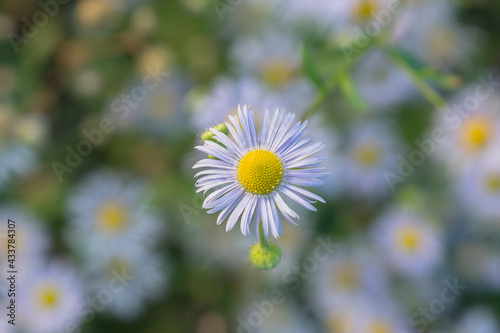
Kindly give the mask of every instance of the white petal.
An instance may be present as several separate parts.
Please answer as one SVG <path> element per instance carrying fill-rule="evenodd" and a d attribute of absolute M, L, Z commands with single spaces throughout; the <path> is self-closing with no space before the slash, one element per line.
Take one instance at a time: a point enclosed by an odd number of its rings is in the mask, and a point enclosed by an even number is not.
<path fill-rule="evenodd" d="M 228 192 L 237 187 L 239 185 L 235 184 L 232 184 L 225 186 L 213 192 L 208 196 L 205 199 L 203 203 L 202 208 L 207 208 L 206 205 L 211 203 L 213 201 L 217 200 Z"/>
<path fill-rule="evenodd" d="M 286 181 L 286 183 L 301 186 L 320 186 L 324 184 L 324 182 L 320 180 L 316 179 L 308 178 L 300 178 L 287 176 Z"/>
<path fill-rule="evenodd" d="M 282 140 L 288 129 L 293 121 L 293 120 L 295 116 L 293 113 L 288 113 L 278 130 L 275 137 L 271 143 L 270 146 L 271 151 L 275 151 L 279 144 Z"/>
<path fill-rule="evenodd" d="M 211 209 L 207 210 L 208 213 L 211 214 L 219 211 L 227 207 L 242 195 L 243 190 L 234 190 L 226 195 L 216 202 L 211 203 L 210 205 Z"/>
<path fill-rule="evenodd" d="M 269 127 L 269 110 L 266 108 L 264 116 L 264 120 L 262 130 L 259 141 L 260 141 L 261 144 L 263 144 L 265 140 Z"/>
<path fill-rule="evenodd" d="M 269 215 L 267 211 L 266 201 L 266 197 L 261 197 L 257 200 L 259 200 L 259 208 L 261 220 L 264 232 L 265 237 L 268 237 L 269 223 Z"/>
<path fill-rule="evenodd" d="M 244 195 L 244 193 L 242 193 L 238 196 L 237 196 L 235 200 L 225 208 L 222 210 L 217 219 L 217 225 L 219 225 L 228 217 L 231 212 L 241 199 Z"/>
<path fill-rule="evenodd" d="M 319 196 L 311 192 L 301 188 L 291 185 L 288 184 L 284 186 L 288 188 L 290 188 L 289 189 L 305 196 L 313 200 L 319 201 L 323 203 L 325 203 L 325 200 Z"/>
<path fill-rule="evenodd" d="M 251 200 L 250 201 L 247 205 L 241 219 L 241 230 L 242 234 L 246 236 L 250 233 L 249 227 L 251 220 L 253 214 L 255 210 L 257 202 L 257 197 L 255 196 L 251 196 Z"/>
<path fill-rule="evenodd" d="M 228 163 L 223 161 L 212 159 L 203 159 L 199 161 L 193 166 L 193 169 L 205 167 L 213 168 L 228 169 L 234 169 L 234 165 Z"/>
<path fill-rule="evenodd" d="M 232 230 L 235 225 L 252 197 L 247 194 L 243 198 L 234 209 L 228 220 L 227 224 L 226 225 L 226 232 Z"/>
<path fill-rule="evenodd" d="M 316 211 L 316 207 L 315 209 L 308 201 L 303 198 L 299 196 L 289 189 L 287 187 L 283 186 L 281 189 L 281 191 L 291 199 L 293 200 L 305 208 L 312 211 Z"/>
<path fill-rule="evenodd" d="M 244 154 L 244 153 L 238 145 L 234 143 L 223 133 L 213 128 L 209 130 L 213 133 L 214 133 L 216 139 L 226 146 L 227 148 L 235 153 L 235 155 L 241 158 Z"/>
<path fill-rule="evenodd" d="M 266 201 L 267 210 L 270 216 L 269 227 L 270 227 L 271 235 L 276 239 L 280 236 L 281 224 L 281 222 L 277 213 L 276 207 L 271 205 L 271 199 L 267 196 Z"/>
<path fill-rule="evenodd" d="M 325 160 L 326 160 L 326 157 L 322 156 L 313 156 L 315 157 L 311 157 L 300 160 L 290 163 L 285 163 L 285 167 L 290 169 L 297 168 L 303 168 L 315 166 L 319 165 L 319 164 Z"/>
<path fill-rule="evenodd" d="M 276 205 L 280 211 L 283 216 L 291 223 L 295 225 L 297 225 L 297 223 L 291 219 L 294 218 L 300 219 L 297 213 L 290 208 L 284 201 L 277 191 L 273 193 L 273 198 Z"/>

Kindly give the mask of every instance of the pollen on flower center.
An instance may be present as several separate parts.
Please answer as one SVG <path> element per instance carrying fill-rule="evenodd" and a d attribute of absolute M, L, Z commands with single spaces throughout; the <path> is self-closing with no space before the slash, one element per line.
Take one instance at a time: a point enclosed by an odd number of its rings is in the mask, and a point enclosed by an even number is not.
<path fill-rule="evenodd" d="M 59 294 L 58 290 L 54 287 L 50 286 L 45 286 L 47 287 L 42 287 L 38 290 L 37 295 L 37 301 L 41 308 L 50 309 L 56 307 L 59 302 L 60 297 Z"/>
<path fill-rule="evenodd" d="M 493 193 L 497 193 L 500 192 L 500 175 L 490 175 L 486 180 L 486 184 L 485 184 L 488 190 Z"/>
<path fill-rule="evenodd" d="M 490 122 L 486 119 L 471 119 L 468 123 L 464 124 L 462 135 L 462 139 L 466 147 L 475 150 L 483 148 L 488 142 L 490 138 L 492 130 Z"/>
<path fill-rule="evenodd" d="M 370 19 L 371 15 L 375 12 L 377 12 L 379 6 L 378 5 L 377 1 L 373 0 L 363 0 L 355 6 L 354 11 L 354 15 L 356 19 L 363 21 Z"/>
<path fill-rule="evenodd" d="M 359 281 L 359 273 L 357 268 L 354 263 L 349 262 L 342 265 L 338 269 L 335 273 L 334 280 L 334 284 L 346 290 L 354 290 L 358 287 Z"/>
<path fill-rule="evenodd" d="M 99 228 L 104 231 L 110 233 L 117 232 L 123 229 L 125 226 L 127 218 L 126 209 L 125 207 L 118 203 L 105 203 L 98 209 L 97 216 L 97 220 Z"/>
<path fill-rule="evenodd" d="M 419 247 L 421 242 L 420 237 L 420 236 L 417 230 L 413 229 L 414 228 L 406 227 L 408 228 L 404 228 L 399 232 L 398 237 L 398 241 L 400 246 L 405 250 L 411 252 L 415 251 Z"/>
<path fill-rule="evenodd" d="M 380 156 L 379 148 L 371 144 L 365 144 L 355 148 L 353 153 L 356 161 L 365 167 L 372 167 L 378 163 Z"/>
<path fill-rule="evenodd" d="M 263 80 L 271 86 L 277 88 L 282 87 L 292 79 L 294 75 L 294 68 L 285 61 L 275 60 L 271 60 L 264 64 L 261 73 Z"/>
<path fill-rule="evenodd" d="M 392 331 L 388 326 L 387 324 L 381 321 L 377 321 L 373 323 L 372 324 L 370 330 L 371 333 L 388 333 Z"/>
<path fill-rule="evenodd" d="M 254 150 L 246 154 L 242 159 L 238 167 L 238 179 L 239 181 L 247 191 L 257 194 L 267 194 L 277 188 L 281 181 L 283 176 L 283 167 L 281 162 L 276 155 L 269 151 L 268 150 Z"/>

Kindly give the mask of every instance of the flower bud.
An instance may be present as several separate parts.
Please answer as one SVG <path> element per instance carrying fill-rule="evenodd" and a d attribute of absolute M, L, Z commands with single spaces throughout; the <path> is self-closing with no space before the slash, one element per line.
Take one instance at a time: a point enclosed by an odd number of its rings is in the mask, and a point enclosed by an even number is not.
<path fill-rule="evenodd" d="M 201 138 L 203 141 L 210 140 L 216 142 L 218 141 L 214 138 L 215 135 L 209 130 L 211 129 L 207 129 L 201 136 Z M 222 133 L 226 134 L 227 135 L 229 134 L 229 130 L 224 122 L 213 127 L 215 129 Z"/>
<path fill-rule="evenodd" d="M 249 256 L 251 264 L 255 267 L 262 270 L 270 270 L 274 268 L 278 265 L 281 260 L 281 250 L 276 244 L 270 243 L 266 243 L 258 242 L 251 247 Z"/>

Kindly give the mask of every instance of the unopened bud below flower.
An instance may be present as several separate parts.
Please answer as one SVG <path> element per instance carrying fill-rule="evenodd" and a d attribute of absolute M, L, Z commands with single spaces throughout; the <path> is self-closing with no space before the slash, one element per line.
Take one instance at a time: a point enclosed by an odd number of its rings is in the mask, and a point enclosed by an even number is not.
<path fill-rule="evenodd" d="M 251 264 L 255 267 L 259 269 L 266 270 L 270 270 L 274 268 L 278 265 L 281 260 L 282 253 L 280 248 L 276 244 L 270 243 L 265 243 L 259 242 L 254 244 L 250 250 L 250 254 L 249 255 Z"/>

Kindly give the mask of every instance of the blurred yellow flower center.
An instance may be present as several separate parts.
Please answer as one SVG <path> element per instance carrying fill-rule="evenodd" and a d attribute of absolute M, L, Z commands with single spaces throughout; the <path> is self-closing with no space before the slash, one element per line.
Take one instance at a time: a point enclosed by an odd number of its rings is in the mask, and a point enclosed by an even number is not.
<path fill-rule="evenodd" d="M 373 323 L 372 324 L 369 332 L 372 333 L 389 333 L 392 331 L 389 326 L 385 323 L 380 321 L 377 321 Z"/>
<path fill-rule="evenodd" d="M 471 119 L 463 125 L 462 136 L 462 141 L 466 148 L 474 150 L 480 149 L 484 147 L 489 141 L 491 137 L 492 133 L 492 126 L 491 122 L 484 118 L 477 118 L 475 119 Z"/>
<path fill-rule="evenodd" d="M 176 102 L 177 96 L 171 91 L 159 91 L 153 95 L 148 99 L 146 111 L 151 118 L 159 121 L 170 118 L 174 115 L 176 108 Z"/>
<path fill-rule="evenodd" d="M 40 287 L 36 293 L 36 297 L 38 305 L 42 308 L 45 309 L 52 309 L 58 305 L 60 300 L 60 296 L 59 292 L 57 288 L 53 286 L 42 286 L 44 287 Z"/>
<path fill-rule="evenodd" d="M 376 0 L 361 0 L 355 5 L 354 10 L 354 15 L 356 19 L 363 21 L 365 21 L 371 18 L 372 14 L 373 13 L 377 11 L 378 11 L 378 4 Z"/>
<path fill-rule="evenodd" d="M 125 226 L 127 218 L 126 208 L 122 205 L 118 203 L 103 203 L 97 213 L 98 227 L 102 230 L 106 232 L 113 233 L 122 230 Z"/>
<path fill-rule="evenodd" d="M 345 290 L 351 291 L 356 289 L 358 285 L 358 271 L 357 267 L 354 263 L 350 262 L 346 262 L 339 267 L 334 273 L 334 282 L 336 286 L 341 288 Z"/>
<path fill-rule="evenodd" d="M 336 316 L 332 316 L 327 320 L 327 324 L 329 331 L 337 333 L 346 333 L 351 331 L 353 326 L 352 321 L 348 316 L 334 315 Z"/>
<path fill-rule="evenodd" d="M 491 192 L 496 193 L 500 192 L 500 175 L 490 175 L 486 180 L 486 185 L 487 189 Z"/>
<path fill-rule="evenodd" d="M 440 27 L 442 28 L 434 28 L 432 34 L 429 34 L 429 38 L 427 42 L 427 50 L 428 50 L 430 59 L 435 62 L 440 63 L 445 63 L 452 56 L 453 52 L 456 48 L 457 42 L 460 42 L 459 35 L 453 29 Z"/>
<path fill-rule="evenodd" d="M 125 273 L 130 274 L 132 270 L 131 266 L 127 263 L 127 261 L 122 258 L 116 257 L 112 257 L 107 264 L 107 271 L 110 276 L 112 276 L 116 274 L 122 274 L 123 270 Z"/>
<path fill-rule="evenodd" d="M 278 60 L 271 60 L 262 66 L 261 75 L 264 82 L 273 87 L 278 88 L 282 87 L 289 82 L 294 76 L 295 69 L 290 64 L 285 61 L 277 59 Z"/>
<path fill-rule="evenodd" d="M 276 155 L 269 151 L 257 149 L 247 153 L 242 159 L 238 167 L 238 179 L 245 189 L 250 192 L 257 194 L 267 194 L 273 191 L 281 182 L 283 174 L 283 167 L 281 162 Z"/>
<path fill-rule="evenodd" d="M 405 250 L 409 252 L 413 252 L 413 251 L 417 250 L 421 243 L 421 238 L 419 232 L 415 228 L 411 227 L 403 227 L 399 232 L 397 236 L 397 239 L 400 247 Z"/>
<path fill-rule="evenodd" d="M 355 148 L 354 153 L 354 157 L 357 162 L 363 166 L 367 167 L 371 167 L 377 164 L 379 160 L 380 156 L 379 149 L 375 146 L 371 144 L 365 144 Z"/>

